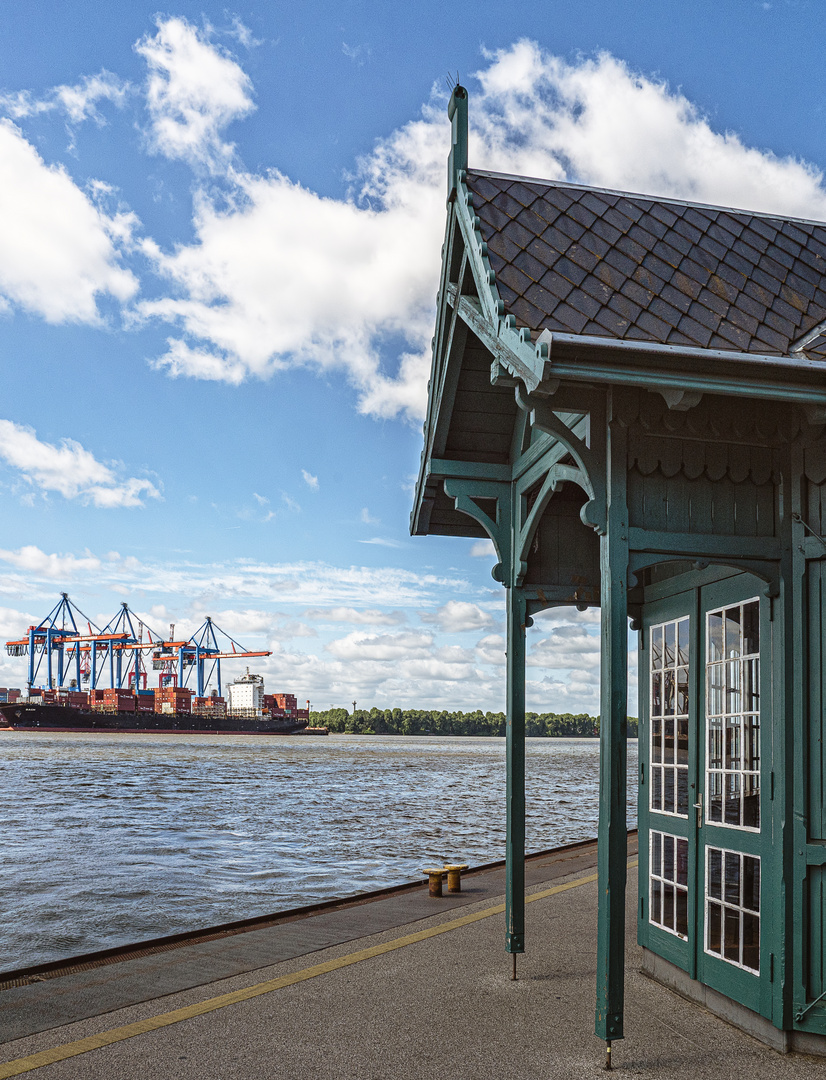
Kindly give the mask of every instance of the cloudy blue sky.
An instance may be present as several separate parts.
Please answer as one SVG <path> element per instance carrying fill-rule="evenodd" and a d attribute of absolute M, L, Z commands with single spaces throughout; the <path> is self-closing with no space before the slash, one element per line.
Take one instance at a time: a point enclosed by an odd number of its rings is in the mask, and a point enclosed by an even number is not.
<path fill-rule="evenodd" d="M 101 623 L 125 600 L 156 630 L 195 628 L 207 614 L 251 647 L 274 650 L 261 667 L 271 690 L 289 690 L 323 708 L 333 704 L 501 709 L 504 699 L 502 591 L 490 578 L 491 554 L 486 543 L 407 536 L 413 477 L 418 465 L 444 212 L 446 74 L 457 72 L 470 91 L 471 161 L 476 166 L 826 219 L 826 78 L 821 57 L 826 11 L 820 3 L 791 0 L 675 3 L 613 0 L 395 5 L 341 0 L 336 3 L 177 4 L 158 13 L 155 4 L 31 0 L 4 6 L 0 58 L 0 332 L 3 381 L 0 402 L 0 634 L 5 641 L 45 614 L 62 590 Z M 561 613 L 539 619 L 529 638 L 529 708 L 597 711 L 598 613 Z M 1 658 L 0 683 L 21 685 L 21 662 Z"/>

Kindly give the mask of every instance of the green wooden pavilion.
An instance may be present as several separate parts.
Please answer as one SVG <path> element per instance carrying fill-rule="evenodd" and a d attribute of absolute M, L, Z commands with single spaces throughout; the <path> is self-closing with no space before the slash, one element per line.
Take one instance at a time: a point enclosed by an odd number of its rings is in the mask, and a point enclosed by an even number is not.
<path fill-rule="evenodd" d="M 507 952 L 524 951 L 524 774 L 525 630 L 539 610 L 564 605 L 601 607 L 601 739 L 596 1033 L 609 1044 L 623 1037 L 624 933 L 626 902 L 626 747 L 628 626 L 639 630 L 639 938 L 648 972 L 781 1049 L 826 1047 L 826 389 L 826 224 L 476 170 L 468 167 L 467 92 L 459 85 L 452 93 L 447 219 L 422 460 L 411 521 L 411 533 L 491 538 L 499 559 L 492 575 L 505 587 L 507 614 Z"/>

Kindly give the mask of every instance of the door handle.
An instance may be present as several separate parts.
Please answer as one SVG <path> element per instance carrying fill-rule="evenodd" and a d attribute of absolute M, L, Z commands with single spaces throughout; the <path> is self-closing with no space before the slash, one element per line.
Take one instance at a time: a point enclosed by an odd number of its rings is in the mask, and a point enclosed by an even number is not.
<path fill-rule="evenodd" d="M 702 828 L 703 822 L 703 795 L 698 795 L 698 801 L 693 804 L 694 808 L 697 812 L 697 829 Z"/>

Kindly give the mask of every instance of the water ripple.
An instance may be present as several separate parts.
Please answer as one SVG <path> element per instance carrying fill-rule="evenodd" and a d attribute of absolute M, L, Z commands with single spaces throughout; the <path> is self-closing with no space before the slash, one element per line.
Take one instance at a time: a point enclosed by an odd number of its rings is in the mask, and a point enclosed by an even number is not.
<path fill-rule="evenodd" d="M 274 738 L 255 736 L 13 733 L 0 734 L 0 788 L 3 792 L 4 858 L 0 871 L 0 904 L 6 916 L 0 929 L 0 971 L 369 890 L 415 878 L 428 861 L 445 859 L 477 864 L 504 858 L 505 741 L 497 739 L 349 736 Z M 535 740 L 527 740 L 527 848 L 533 851 L 595 836 L 598 810 L 598 743 L 594 740 Z M 629 743 L 629 824 L 635 823 L 637 743 Z"/>

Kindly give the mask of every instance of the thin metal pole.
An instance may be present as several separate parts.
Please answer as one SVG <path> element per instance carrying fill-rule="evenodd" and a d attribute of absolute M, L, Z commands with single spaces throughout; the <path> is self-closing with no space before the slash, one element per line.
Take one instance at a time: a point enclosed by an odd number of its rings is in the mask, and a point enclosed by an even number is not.
<path fill-rule="evenodd" d="M 607 530 L 600 540 L 601 574 L 601 690 L 600 713 L 600 781 L 598 847 L 598 924 L 597 977 L 595 1032 L 608 1043 L 623 1038 L 625 922 L 625 900 L 627 869 L 626 778 L 627 758 L 627 633 L 628 519 L 626 497 L 626 431 L 618 422 L 607 423 L 606 481 L 607 501 Z"/>
<path fill-rule="evenodd" d="M 506 951 L 514 955 L 513 979 L 515 977 L 515 954 L 524 952 L 525 903 L 524 898 L 525 885 L 524 870 L 525 844 L 525 603 L 523 590 L 512 586 L 507 591 L 507 684 L 506 743 L 507 803 L 506 836 Z"/>

